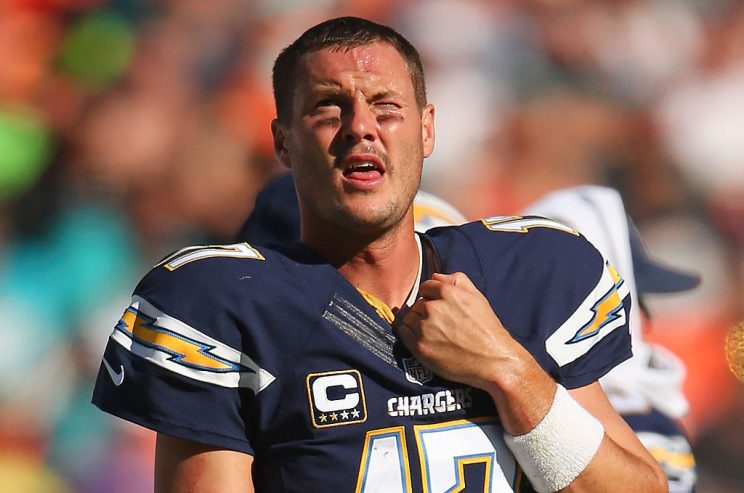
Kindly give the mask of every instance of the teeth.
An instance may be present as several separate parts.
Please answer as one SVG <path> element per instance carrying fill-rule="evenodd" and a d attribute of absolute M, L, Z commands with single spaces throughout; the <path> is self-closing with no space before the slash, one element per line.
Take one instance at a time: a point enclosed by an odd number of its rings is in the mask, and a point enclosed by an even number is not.
<path fill-rule="evenodd" d="M 374 171 L 376 168 L 376 166 L 370 163 L 360 163 L 360 164 L 353 166 L 352 169 L 354 171 Z"/>

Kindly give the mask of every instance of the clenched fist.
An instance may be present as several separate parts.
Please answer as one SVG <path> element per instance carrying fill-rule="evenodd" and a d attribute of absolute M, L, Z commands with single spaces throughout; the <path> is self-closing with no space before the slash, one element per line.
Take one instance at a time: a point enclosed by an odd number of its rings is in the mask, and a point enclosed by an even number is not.
<path fill-rule="evenodd" d="M 395 326 L 396 335 L 420 362 L 442 377 L 486 390 L 494 399 L 502 419 L 513 432 L 534 426 L 535 422 L 517 424 L 512 416 L 507 417 L 502 412 L 515 397 L 515 391 L 519 388 L 519 401 L 529 403 L 535 407 L 547 409 L 551 401 L 544 396 L 551 397 L 555 385 L 524 347 L 515 340 L 505 328 L 487 300 L 464 273 L 443 274 L 436 273 L 420 286 L 418 299 L 404 317 Z M 536 384 L 534 395 L 523 395 L 526 390 L 524 384 L 527 379 Z"/>

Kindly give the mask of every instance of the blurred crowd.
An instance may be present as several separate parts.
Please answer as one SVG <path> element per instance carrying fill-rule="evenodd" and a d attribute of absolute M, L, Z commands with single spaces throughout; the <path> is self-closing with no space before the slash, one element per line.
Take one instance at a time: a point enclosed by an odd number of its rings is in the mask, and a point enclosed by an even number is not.
<path fill-rule="evenodd" d="M 186 244 L 230 243 L 251 209 L 257 189 L 281 170 L 273 155 L 269 123 L 274 114 L 270 82 L 271 65 L 277 53 L 310 25 L 338 15 L 359 15 L 392 25 L 418 46 L 424 60 L 430 100 L 437 106 L 437 150 L 426 163 L 422 188 L 450 201 L 470 218 L 514 213 L 551 190 L 588 182 L 619 189 L 653 256 L 701 273 L 703 286 L 687 294 L 648 299 L 655 326 L 646 337 L 673 350 L 688 366 L 685 390 L 692 406 L 685 422 L 697 455 L 700 493 L 744 492 L 744 386 L 729 371 L 723 349 L 727 329 L 744 316 L 744 2 L 729 0 L 0 0 L 0 393 L 0 492 L 140 493 L 152 490 L 153 434 L 98 412 L 89 401 L 104 344 L 139 278 L 164 255 Z"/>

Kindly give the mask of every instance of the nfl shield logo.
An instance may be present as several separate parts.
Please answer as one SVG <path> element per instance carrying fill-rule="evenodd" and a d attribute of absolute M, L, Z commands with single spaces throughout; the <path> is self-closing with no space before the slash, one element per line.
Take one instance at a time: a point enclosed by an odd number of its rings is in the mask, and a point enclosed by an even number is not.
<path fill-rule="evenodd" d="M 413 358 L 402 358 L 404 372 L 407 380 L 413 383 L 416 383 L 420 385 L 429 381 L 433 378 L 433 372 L 429 369 L 421 364 L 419 361 L 412 357 Z"/>

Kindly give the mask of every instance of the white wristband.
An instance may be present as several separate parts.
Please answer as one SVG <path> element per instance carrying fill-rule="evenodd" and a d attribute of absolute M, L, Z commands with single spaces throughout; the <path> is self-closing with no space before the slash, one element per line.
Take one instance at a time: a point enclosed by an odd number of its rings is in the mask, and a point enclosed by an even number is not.
<path fill-rule="evenodd" d="M 515 437 L 504 433 L 505 442 L 511 451 L 538 493 L 551 493 L 565 488 L 586 468 L 598 449 L 604 436 L 604 429 L 601 423 L 572 398 L 564 387 L 558 385 L 553 402 L 549 410 L 538 425 L 526 434 Z"/>

